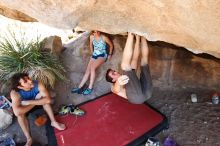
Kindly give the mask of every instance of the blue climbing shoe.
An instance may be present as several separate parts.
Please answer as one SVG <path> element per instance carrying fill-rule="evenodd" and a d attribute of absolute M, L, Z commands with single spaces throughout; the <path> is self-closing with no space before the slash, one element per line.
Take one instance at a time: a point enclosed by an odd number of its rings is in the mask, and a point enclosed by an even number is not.
<path fill-rule="evenodd" d="M 72 88 L 71 93 L 73 93 L 82 94 L 85 89 L 87 89 L 88 85 L 86 84 L 84 84 L 81 88 L 77 87 L 76 88 Z"/>
<path fill-rule="evenodd" d="M 84 95 L 88 95 L 92 93 L 93 89 L 88 88 L 86 89 L 81 93 Z"/>
<path fill-rule="evenodd" d="M 82 92 L 82 88 L 76 87 L 78 88 L 73 88 L 71 91 L 71 93 L 76 93 L 81 94 Z"/>

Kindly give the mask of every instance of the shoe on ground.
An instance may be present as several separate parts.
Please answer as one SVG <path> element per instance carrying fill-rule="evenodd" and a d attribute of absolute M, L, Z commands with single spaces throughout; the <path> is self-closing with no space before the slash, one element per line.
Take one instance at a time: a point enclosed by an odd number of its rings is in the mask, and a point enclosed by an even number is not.
<path fill-rule="evenodd" d="M 59 113 L 61 115 L 65 115 L 69 113 L 71 109 L 69 106 L 65 105 L 64 105 L 60 108 Z"/>
<path fill-rule="evenodd" d="M 87 90 L 88 85 L 86 84 L 84 84 L 81 88 L 77 87 L 76 88 L 72 88 L 71 93 L 73 93 L 82 94 L 82 93 L 86 88 Z"/>
<path fill-rule="evenodd" d="M 88 88 L 86 89 L 81 93 L 84 95 L 90 95 L 92 93 L 93 89 Z"/>
<path fill-rule="evenodd" d="M 74 108 L 71 108 L 70 113 L 71 114 L 78 116 L 83 116 L 85 113 L 85 111 L 84 111 L 79 108 L 75 106 Z"/>
<path fill-rule="evenodd" d="M 82 89 L 78 87 L 77 88 L 73 88 L 71 91 L 71 93 L 75 93 L 80 94 L 82 93 Z"/>

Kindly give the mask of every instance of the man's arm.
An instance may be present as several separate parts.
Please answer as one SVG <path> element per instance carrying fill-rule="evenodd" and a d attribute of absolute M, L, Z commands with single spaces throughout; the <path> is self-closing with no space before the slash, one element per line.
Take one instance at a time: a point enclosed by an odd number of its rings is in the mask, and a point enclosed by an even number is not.
<path fill-rule="evenodd" d="M 114 84 L 112 88 L 112 92 L 117 94 L 118 93 L 120 92 L 123 87 L 124 89 L 124 85 L 126 85 L 129 81 L 129 77 L 126 75 L 121 75 Z"/>
<path fill-rule="evenodd" d="M 30 105 L 39 105 L 50 104 L 51 102 L 51 98 L 48 91 L 44 85 L 43 85 L 40 81 L 38 85 L 39 93 L 42 97 L 43 98 L 32 100 L 27 101 L 27 104 Z"/>
<path fill-rule="evenodd" d="M 21 105 L 21 100 L 20 96 L 16 91 L 12 90 L 10 94 L 12 101 L 12 106 L 14 113 L 16 116 L 24 114 L 31 110 L 34 106 L 35 105 L 24 105 L 26 106 Z"/>

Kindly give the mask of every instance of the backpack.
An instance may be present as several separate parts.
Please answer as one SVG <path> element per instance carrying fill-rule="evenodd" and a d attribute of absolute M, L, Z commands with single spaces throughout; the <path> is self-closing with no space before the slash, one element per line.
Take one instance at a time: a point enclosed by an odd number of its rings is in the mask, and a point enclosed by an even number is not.
<path fill-rule="evenodd" d="M 6 138 L 0 141 L 0 146 L 15 146 L 16 145 L 13 139 L 9 137 Z"/>
<path fill-rule="evenodd" d="M 0 95 L 0 109 L 10 109 L 12 104 L 11 103 L 3 94 L 1 97 Z"/>

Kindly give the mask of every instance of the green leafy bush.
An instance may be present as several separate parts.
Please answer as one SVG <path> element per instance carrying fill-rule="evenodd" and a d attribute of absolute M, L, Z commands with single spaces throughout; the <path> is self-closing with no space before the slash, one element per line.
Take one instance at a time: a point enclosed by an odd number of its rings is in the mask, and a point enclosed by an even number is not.
<path fill-rule="evenodd" d="M 40 39 L 38 38 L 35 40 L 29 40 L 29 41 L 23 37 L 19 39 L 15 37 L 15 35 L 11 33 L 10 37 L 7 36 L 1 37 L 0 44 L 0 80 L 5 81 L 7 82 L 15 73 L 24 72 L 29 73 L 29 74 L 33 79 L 37 79 L 44 83 L 47 86 L 54 87 L 55 81 L 56 79 L 60 79 L 65 80 L 65 76 L 63 75 L 64 69 L 58 57 L 54 55 L 49 52 L 42 51 L 41 49 L 43 45 L 43 42 L 38 40 Z"/>

